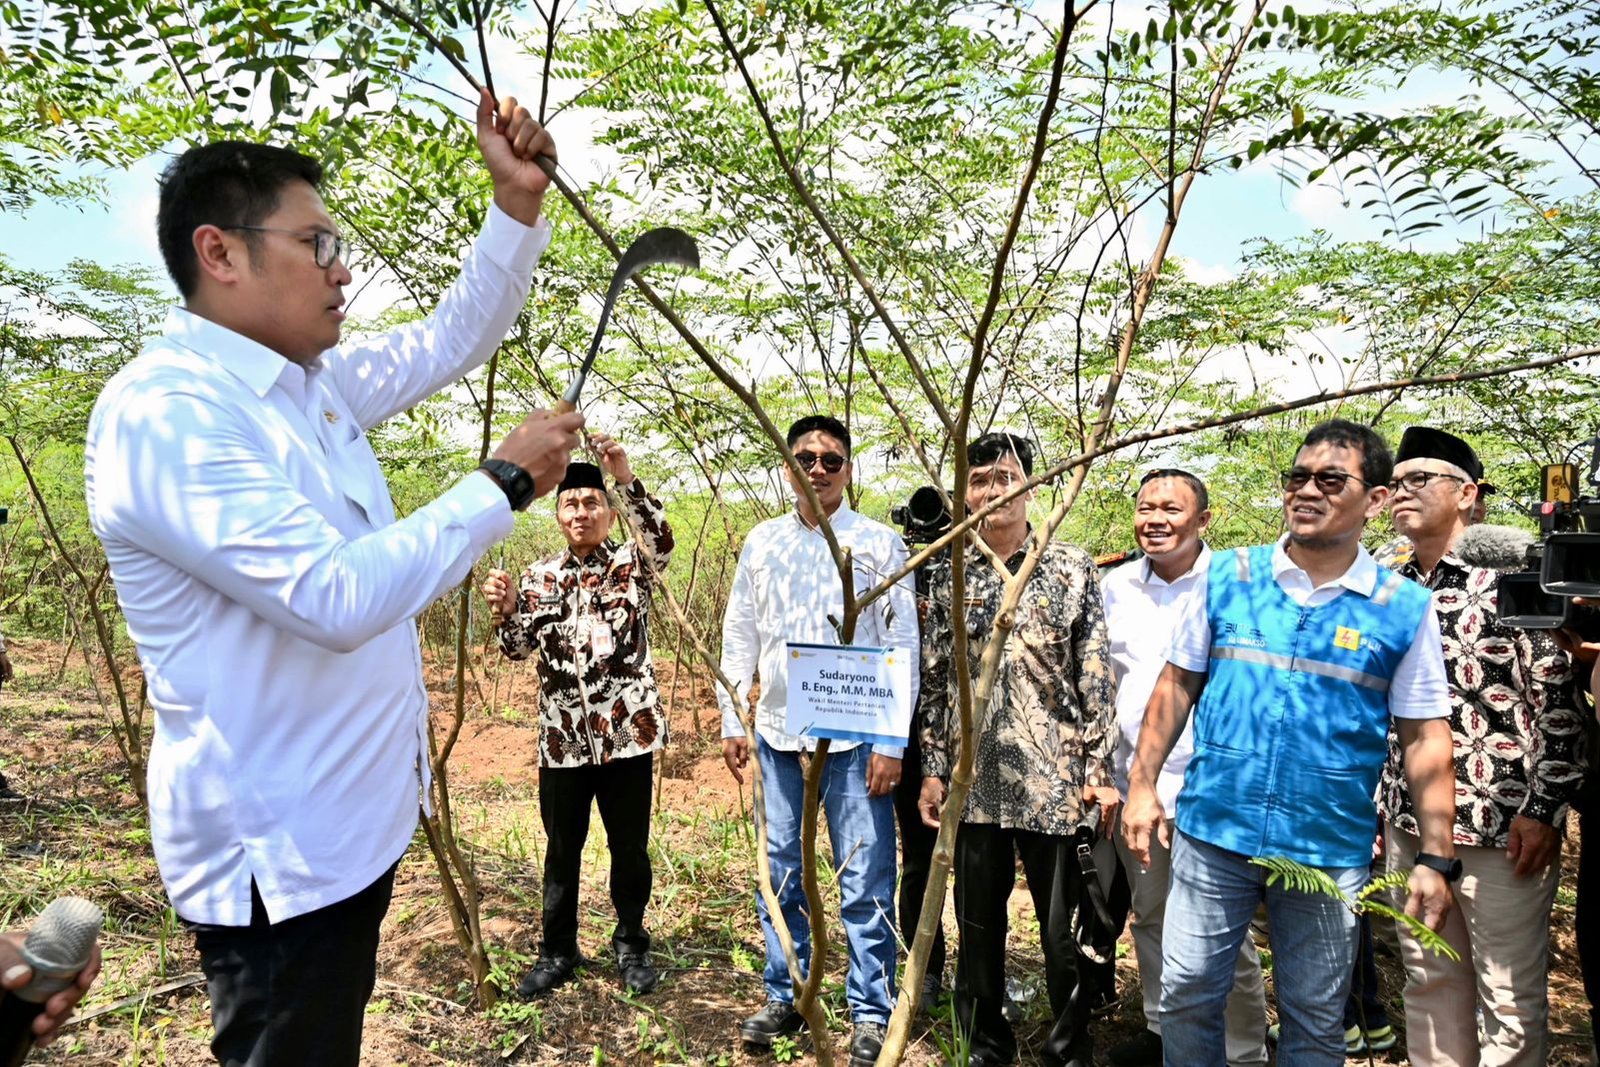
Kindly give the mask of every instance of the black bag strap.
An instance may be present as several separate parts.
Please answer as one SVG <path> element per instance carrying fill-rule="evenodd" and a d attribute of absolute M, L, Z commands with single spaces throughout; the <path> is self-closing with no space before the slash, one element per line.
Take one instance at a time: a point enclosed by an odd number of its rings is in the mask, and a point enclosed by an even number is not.
<path fill-rule="evenodd" d="M 1082 953 L 1094 962 L 1104 964 L 1115 957 L 1115 924 L 1099 879 L 1099 873 L 1093 858 L 1093 831 L 1081 827 L 1074 839 L 1081 884 L 1080 901 L 1074 923 L 1075 938 Z"/>

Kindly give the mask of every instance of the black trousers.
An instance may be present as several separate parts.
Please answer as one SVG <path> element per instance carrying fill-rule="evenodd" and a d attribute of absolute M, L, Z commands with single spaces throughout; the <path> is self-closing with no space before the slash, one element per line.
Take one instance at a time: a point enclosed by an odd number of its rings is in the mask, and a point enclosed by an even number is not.
<path fill-rule="evenodd" d="M 215 1033 L 210 1049 L 223 1067 L 277 1067 L 281 1065 L 339 1067 L 359 1064 L 365 1008 L 375 984 L 379 930 L 391 898 L 396 867 L 392 866 L 370 886 L 348 899 L 276 924 L 269 923 L 260 894 L 252 881 L 252 910 L 250 926 L 191 925 L 206 977 Z"/>
<path fill-rule="evenodd" d="M 1071 838 L 966 822 L 959 826 L 955 852 L 957 921 L 960 937 L 956 975 L 957 1018 L 970 1037 L 973 1054 L 993 1062 L 1008 1063 L 1016 1058 L 1017 1047 L 1012 1028 L 1004 1016 L 1007 904 L 1015 879 L 1015 854 L 1021 857 L 1039 923 L 1049 1001 L 1054 1022 L 1040 1055 L 1044 1063 L 1064 1063 L 1079 1055 L 1088 1063 L 1089 1005 L 1079 987 L 1078 953 L 1072 931 L 1073 912 L 1081 890 L 1079 873 Z"/>
<path fill-rule="evenodd" d="M 894 801 L 901 842 L 901 870 L 898 903 L 901 930 L 908 949 L 919 922 L 938 830 L 924 826 L 917 808 L 923 778 L 919 718 L 914 715 L 902 765 L 902 777 L 894 792 Z M 930 952 L 927 973 L 932 976 L 942 976 L 946 958 L 946 942 L 941 922 Z"/>
<path fill-rule="evenodd" d="M 578 957 L 578 904 L 581 860 L 589 829 L 591 805 L 597 803 L 611 855 L 610 894 L 618 919 L 611 941 L 618 952 L 648 952 L 650 940 L 642 922 L 652 887 L 652 872 L 648 851 L 653 772 L 652 752 L 607 763 L 573 768 L 541 768 L 539 787 L 540 814 L 547 840 L 544 874 L 542 954 Z"/>

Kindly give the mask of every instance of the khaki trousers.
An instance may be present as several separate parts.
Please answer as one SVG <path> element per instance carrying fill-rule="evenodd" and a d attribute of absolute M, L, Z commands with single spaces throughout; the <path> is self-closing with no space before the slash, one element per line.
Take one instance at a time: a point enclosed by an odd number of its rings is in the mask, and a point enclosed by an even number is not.
<path fill-rule="evenodd" d="M 1171 870 L 1171 850 L 1152 838 L 1149 870 L 1143 870 L 1122 839 L 1120 813 L 1114 841 L 1128 877 L 1132 895 L 1130 924 L 1142 986 L 1143 1006 L 1149 1031 L 1160 1034 L 1159 1000 L 1162 970 L 1162 936 Z M 1247 934 L 1235 964 L 1234 983 L 1226 1004 L 1226 1056 L 1230 1067 L 1267 1064 L 1265 994 L 1261 965 L 1252 937 Z"/>
<path fill-rule="evenodd" d="M 1426 951 L 1410 933 L 1400 931 L 1401 952 L 1407 974 L 1405 998 L 1408 1054 L 1413 1067 L 1534 1067 L 1548 1061 L 1547 990 L 1549 919 L 1558 882 L 1559 857 L 1542 873 L 1519 878 L 1502 848 L 1457 846 L 1455 850 L 1463 865 L 1463 876 L 1454 887 L 1455 903 L 1440 932 L 1461 956 L 1458 963 Z M 1391 825 L 1385 827 L 1387 869 L 1413 866 L 1420 843 L 1417 837 Z M 1476 1010 L 1482 1006 L 1481 1044 Z"/>

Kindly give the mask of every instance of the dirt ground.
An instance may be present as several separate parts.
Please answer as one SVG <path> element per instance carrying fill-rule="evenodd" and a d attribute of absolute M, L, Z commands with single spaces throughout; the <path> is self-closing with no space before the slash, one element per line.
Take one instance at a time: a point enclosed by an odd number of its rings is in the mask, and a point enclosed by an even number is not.
<path fill-rule="evenodd" d="M 748 792 L 737 787 L 720 761 L 718 716 L 704 680 L 686 671 L 674 697 L 672 663 L 663 661 L 659 678 L 672 707 L 672 740 L 660 762 L 659 800 L 652 844 L 656 877 L 650 919 L 663 985 L 646 997 L 625 996 L 605 950 L 611 925 L 603 836 L 596 818 L 585 863 L 580 939 L 590 963 L 574 983 L 533 1004 L 506 998 L 486 1014 L 473 1007 L 467 969 L 453 937 L 432 857 L 420 836 L 402 862 L 385 926 L 376 988 L 365 1029 L 365 1062 L 376 1064 L 757 1064 L 778 1058 L 748 1055 L 733 1036 L 738 1020 L 761 1005 L 761 939 L 751 899 L 753 868 Z M 168 908 L 149 850 L 149 835 L 106 720 L 81 668 L 55 643 L 19 639 L 10 644 L 20 678 L 0 693 L 0 768 L 27 800 L 0 804 L 0 928 L 18 926 L 48 900 L 67 891 L 91 897 L 108 910 L 104 974 L 61 1043 L 34 1056 L 40 1064 L 209 1064 L 207 1006 L 191 942 Z M 450 761 L 455 811 L 482 885 L 484 924 L 499 975 L 512 986 L 530 964 L 537 944 L 542 835 L 537 810 L 536 695 L 531 671 L 490 661 L 468 688 L 468 705 L 487 709 L 468 718 Z M 1552 922 L 1552 1065 L 1584 1065 L 1589 1029 L 1572 936 L 1577 839 L 1573 832 Z M 1020 879 L 1012 906 L 1013 969 L 1030 995 L 1018 1028 L 1023 1064 L 1034 1063 L 1047 1023 L 1032 907 Z M 1138 972 L 1126 933 L 1119 947 L 1120 1010 L 1095 1024 L 1097 1049 L 1103 1052 L 1142 1028 Z M 843 949 L 836 945 L 824 988 L 837 1053 L 850 1034 L 843 1001 Z M 920 1029 L 906 1062 L 921 1065 L 947 1062 L 948 1009 Z M 1398 960 L 1383 946 L 1379 961 L 1385 1000 L 1397 1025 L 1403 1023 Z M 429 679 L 438 717 L 454 706 L 452 681 L 442 673 Z M 1375 1062 L 1404 1065 L 1403 1045 Z M 802 1047 L 785 1062 L 814 1062 Z"/>

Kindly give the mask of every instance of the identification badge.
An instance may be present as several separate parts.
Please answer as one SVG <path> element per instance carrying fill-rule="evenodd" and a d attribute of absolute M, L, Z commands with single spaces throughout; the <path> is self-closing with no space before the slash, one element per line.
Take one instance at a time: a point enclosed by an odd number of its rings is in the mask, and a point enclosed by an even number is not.
<path fill-rule="evenodd" d="M 614 652 L 614 644 L 612 628 L 608 623 L 598 621 L 591 624 L 590 641 L 593 654 L 598 658 L 607 658 Z"/>

